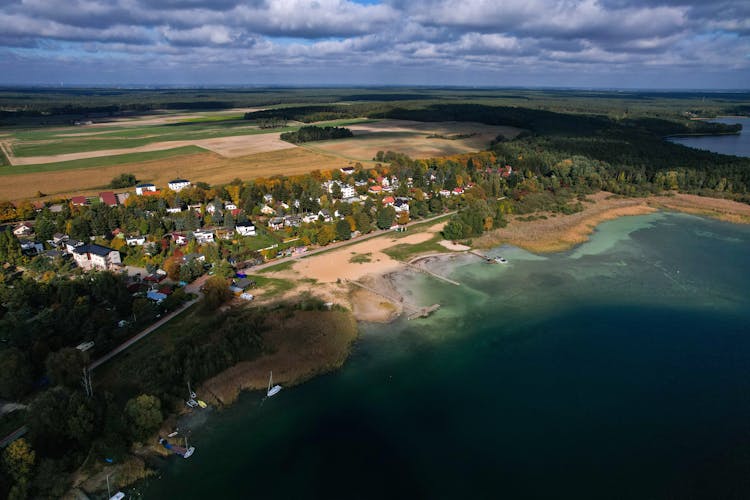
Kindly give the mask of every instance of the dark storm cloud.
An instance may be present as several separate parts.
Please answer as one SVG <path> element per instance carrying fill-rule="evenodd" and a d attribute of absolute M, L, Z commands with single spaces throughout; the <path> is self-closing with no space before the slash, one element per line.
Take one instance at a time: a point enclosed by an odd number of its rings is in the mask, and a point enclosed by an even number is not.
<path fill-rule="evenodd" d="M 306 77 L 362 74 L 364 79 L 379 74 L 368 69 L 371 65 L 389 69 L 391 75 L 412 75 L 422 71 L 422 83 L 436 83 L 434 76 L 470 70 L 491 81 L 501 72 L 535 75 L 545 72 L 607 74 L 612 71 L 649 72 L 658 67 L 668 76 L 671 68 L 708 68 L 715 74 L 730 70 L 750 74 L 750 1 L 721 0 L 711 1 L 687 0 L 462 0 L 386 0 L 378 4 L 363 4 L 345 0 L 123 0 L 0 0 L 0 63 L 11 64 L 22 73 L 35 65 L 55 69 L 76 66 L 80 74 L 95 73 L 86 69 L 110 64 L 113 76 L 119 68 L 139 67 L 139 74 L 162 79 L 163 67 L 210 68 L 212 78 L 265 74 L 278 76 L 289 68 L 297 68 L 296 81 L 304 83 Z"/>

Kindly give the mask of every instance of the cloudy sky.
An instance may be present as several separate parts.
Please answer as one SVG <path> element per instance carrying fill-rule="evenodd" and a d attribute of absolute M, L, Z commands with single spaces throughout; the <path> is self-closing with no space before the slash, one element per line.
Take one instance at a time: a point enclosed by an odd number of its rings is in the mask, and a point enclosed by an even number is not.
<path fill-rule="evenodd" d="M 306 85 L 331 84 L 622 87 L 627 88 L 750 88 L 750 0 L 223 0 L 0 0 L 0 84 L 283 84 Z"/>

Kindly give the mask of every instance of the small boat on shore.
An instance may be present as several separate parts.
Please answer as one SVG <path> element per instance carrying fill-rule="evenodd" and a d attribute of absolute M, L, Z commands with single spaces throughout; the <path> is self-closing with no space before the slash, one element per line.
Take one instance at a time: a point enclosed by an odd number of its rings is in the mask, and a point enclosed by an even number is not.
<path fill-rule="evenodd" d="M 272 370 L 270 373 L 268 388 L 267 391 L 267 397 L 270 397 L 275 395 L 279 393 L 282 388 L 280 385 L 273 385 L 272 380 Z"/>
<path fill-rule="evenodd" d="M 166 449 L 170 451 L 175 454 L 179 455 L 186 459 L 190 457 L 195 452 L 195 448 L 191 446 L 188 446 L 187 439 L 185 436 L 185 447 L 170 444 L 166 439 L 162 438 L 159 439 L 159 443 Z"/>
<path fill-rule="evenodd" d="M 507 264 L 508 262 L 508 260 L 506 258 L 502 257 L 497 257 L 493 260 L 497 263 L 503 264 Z"/>

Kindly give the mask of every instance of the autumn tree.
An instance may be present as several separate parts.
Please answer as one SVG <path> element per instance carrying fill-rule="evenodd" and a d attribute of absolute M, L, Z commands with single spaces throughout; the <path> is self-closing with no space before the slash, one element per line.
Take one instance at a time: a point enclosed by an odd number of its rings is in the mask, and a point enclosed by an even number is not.
<path fill-rule="evenodd" d="M 143 394 L 129 400 L 126 404 L 124 414 L 131 437 L 136 441 L 143 442 L 158 430 L 163 420 L 160 400 L 155 396 Z"/>

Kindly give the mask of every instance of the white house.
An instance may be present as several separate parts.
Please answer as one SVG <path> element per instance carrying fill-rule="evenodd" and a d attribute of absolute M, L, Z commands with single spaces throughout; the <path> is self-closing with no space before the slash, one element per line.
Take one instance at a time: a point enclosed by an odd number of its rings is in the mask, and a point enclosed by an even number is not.
<path fill-rule="evenodd" d="M 77 265 L 85 270 L 97 269 L 102 270 L 107 270 L 121 264 L 119 251 L 96 244 L 76 246 L 73 250 L 73 257 Z"/>
<path fill-rule="evenodd" d="M 446 189 L 441 189 L 439 192 L 440 196 L 443 197 L 447 197 L 451 196 L 451 191 Z"/>
<path fill-rule="evenodd" d="M 354 167 L 350 166 L 345 167 L 339 169 L 343 174 L 348 175 L 349 175 L 353 174 L 355 170 Z"/>
<path fill-rule="evenodd" d="M 125 238 L 126 244 L 129 246 L 141 246 L 145 244 L 146 240 L 145 236 L 130 236 Z"/>
<path fill-rule="evenodd" d="M 214 232 L 209 230 L 197 230 L 192 233 L 199 244 L 210 243 L 214 243 Z"/>
<path fill-rule="evenodd" d="M 144 183 L 142 184 L 136 185 L 135 190 L 136 188 L 136 194 L 138 195 L 142 195 L 147 191 L 155 192 L 157 187 L 153 184 L 149 183 Z"/>
<path fill-rule="evenodd" d="M 27 236 L 33 233 L 33 227 L 30 225 L 26 223 L 22 223 L 13 229 L 13 234 L 18 237 L 19 236 Z"/>
<path fill-rule="evenodd" d="M 323 218 L 324 223 L 325 222 L 330 222 L 333 220 L 329 211 L 325 209 L 323 209 L 319 211 L 318 215 Z"/>
<path fill-rule="evenodd" d="M 318 221 L 318 214 L 311 213 L 307 213 L 302 216 L 302 221 L 305 223 L 313 223 Z"/>
<path fill-rule="evenodd" d="M 250 224 L 237 224 L 235 227 L 236 232 L 242 236 L 256 236 L 256 229 L 254 225 Z"/>
<path fill-rule="evenodd" d="M 261 213 L 265 215 L 275 215 L 276 211 L 272 208 L 267 205 L 263 205 L 260 210 Z"/>
<path fill-rule="evenodd" d="M 191 185 L 190 181 L 185 179 L 174 179 L 170 181 L 169 180 L 168 185 L 169 189 L 174 190 L 172 191 L 178 192 L 187 187 Z"/>
<path fill-rule="evenodd" d="M 342 198 L 348 198 L 352 197 L 356 195 L 356 191 L 354 187 L 340 181 L 336 180 L 327 181 L 322 183 L 322 187 L 330 194 L 332 193 L 335 185 L 339 186 L 341 190 Z"/>
<path fill-rule="evenodd" d="M 273 197 L 270 193 L 264 195 L 263 198 L 265 202 L 266 203 L 270 203 L 273 201 Z"/>
<path fill-rule="evenodd" d="M 278 230 L 283 229 L 284 225 L 284 218 L 280 217 L 274 217 L 270 219 L 269 218 L 268 225 L 272 230 Z"/>
<path fill-rule="evenodd" d="M 171 208 L 167 208 L 166 211 L 168 213 L 178 213 L 182 212 L 182 208 L 180 207 L 175 207 Z"/>
<path fill-rule="evenodd" d="M 73 254 L 76 248 L 83 245 L 83 242 L 81 242 L 73 239 L 69 239 L 65 241 L 65 251 L 69 254 Z"/>
<path fill-rule="evenodd" d="M 238 208 L 237 205 L 231 202 L 225 202 L 224 205 L 224 209 L 227 210 L 235 210 Z"/>
<path fill-rule="evenodd" d="M 172 237 L 175 244 L 182 246 L 187 244 L 188 243 L 188 239 L 184 234 L 176 233 L 172 233 Z"/>

